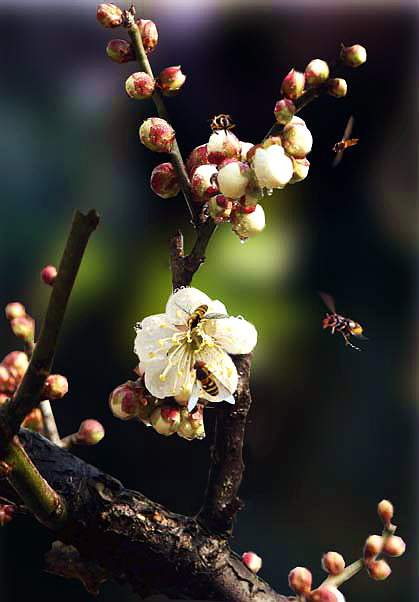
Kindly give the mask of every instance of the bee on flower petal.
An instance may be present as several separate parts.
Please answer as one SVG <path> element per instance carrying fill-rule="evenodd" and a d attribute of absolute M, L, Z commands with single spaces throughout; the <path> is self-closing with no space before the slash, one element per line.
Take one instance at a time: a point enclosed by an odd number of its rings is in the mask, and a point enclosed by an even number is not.
<path fill-rule="evenodd" d="M 229 394 L 228 390 L 219 383 L 217 383 L 216 379 L 206 365 L 205 361 L 197 360 L 193 366 L 196 372 L 196 381 L 190 396 L 188 403 L 188 411 L 191 412 L 197 404 L 199 397 L 199 382 L 204 392 L 211 396 L 217 396 L 221 390 L 225 390 L 227 396 L 224 400 L 231 404 L 235 404 L 235 400 L 233 395 Z"/>
<path fill-rule="evenodd" d="M 325 293 L 319 292 L 319 294 L 326 306 L 330 311 L 332 313 L 326 313 L 326 317 L 323 320 L 323 329 L 330 328 L 332 333 L 338 332 L 343 336 L 346 345 L 348 345 L 356 350 L 360 351 L 362 350 L 352 344 L 349 338 L 351 336 L 355 337 L 361 340 L 367 340 L 365 336 L 363 336 L 363 329 L 361 325 L 353 320 L 340 315 L 336 313 L 334 300 L 331 296 Z"/>
<path fill-rule="evenodd" d="M 210 126 L 212 131 L 216 133 L 221 130 L 224 130 L 225 134 L 227 134 L 227 130 L 232 130 L 235 126 L 230 116 L 231 115 L 222 114 L 215 116 L 211 119 L 211 124 Z"/>

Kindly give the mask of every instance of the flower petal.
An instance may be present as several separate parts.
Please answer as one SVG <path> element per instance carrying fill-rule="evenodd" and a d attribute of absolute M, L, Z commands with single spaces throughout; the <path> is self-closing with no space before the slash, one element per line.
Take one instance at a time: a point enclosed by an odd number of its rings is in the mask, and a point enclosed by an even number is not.
<path fill-rule="evenodd" d="M 193 287 L 187 287 L 178 290 L 170 296 L 166 306 L 166 311 L 167 319 L 173 324 L 186 324 L 186 322 L 189 317 L 200 305 L 205 304 L 209 306 L 212 301 L 206 294 Z"/>
<path fill-rule="evenodd" d="M 217 346 L 206 347 L 196 355 L 196 359 L 205 362 L 206 368 L 209 370 L 217 385 L 218 391 L 217 395 L 210 395 L 204 391 L 200 383 L 200 390 L 199 397 L 213 402 L 217 402 L 222 401 L 228 397 L 236 391 L 238 382 L 238 376 L 236 368 L 230 356 Z"/>
<path fill-rule="evenodd" d="M 213 338 L 219 346 L 221 346 L 228 354 L 243 354 L 250 353 L 256 345 L 257 339 L 257 332 L 255 327 L 249 322 L 242 318 L 236 317 L 230 317 L 227 319 L 216 319 L 204 321 L 204 331 Z"/>
<path fill-rule="evenodd" d="M 196 377 L 195 372 L 192 368 L 193 360 L 187 345 L 181 345 L 173 347 L 168 356 L 160 359 L 154 359 L 145 363 L 145 385 L 152 395 L 161 398 L 172 396 L 178 396 L 187 399 L 192 389 Z"/>
<path fill-rule="evenodd" d="M 153 359 L 162 359 L 166 358 L 168 350 L 174 345 L 173 337 L 179 337 L 179 331 L 173 325 L 169 323 L 165 314 L 158 314 L 147 317 L 143 320 L 137 333 L 134 344 L 134 350 L 141 362 L 146 363 Z"/>

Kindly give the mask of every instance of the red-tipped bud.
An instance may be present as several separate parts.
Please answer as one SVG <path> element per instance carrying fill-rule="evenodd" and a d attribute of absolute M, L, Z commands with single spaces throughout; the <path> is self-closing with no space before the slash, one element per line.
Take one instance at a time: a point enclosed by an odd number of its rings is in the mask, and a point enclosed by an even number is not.
<path fill-rule="evenodd" d="M 371 535 L 366 539 L 363 550 L 363 555 L 366 560 L 373 558 L 380 554 L 383 548 L 383 537 L 378 535 Z"/>
<path fill-rule="evenodd" d="M 286 153 L 297 159 L 302 159 L 311 151 L 313 140 L 310 130 L 304 125 L 297 122 L 292 121 L 284 127 L 281 138 Z"/>
<path fill-rule="evenodd" d="M 13 378 L 16 382 L 16 384 L 19 384 L 25 373 L 27 369 L 29 362 L 27 355 L 23 352 L 17 351 L 13 351 L 5 356 L 3 360 L 2 359 L 2 364 Z"/>
<path fill-rule="evenodd" d="M 324 570 L 328 573 L 332 575 L 337 575 L 343 572 L 345 567 L 345 563 L 344 559 L 342 555 L 334 551 L 330 551 L 323 555 L 321 563 Z"/>
<path fill-rule="evenodd" d="M 305 77 L 304 73 L 292 69 L 283 80 L 281 87 L 281 91 L 284 96 L 292 100 L 295 100 L 301 96 L 304 90 L 305 82 Z"/>
<path fill-rule="evenodd" d="M 156 26 L 154 22 L 150 20 L 138 19 L 140 20 L 135 21 L 139 28 L 144 48 L 147 54 L 151 53 L 155 48 L 158 42 L 158 31 Z"/>
<path fill-rule="evenodd" d="M 299 182 L 303 180 L 307 177 L 309 171 L 310 163 L 306 158 L 301 159 L 297 159 L 293 157 L 291 157 L 293 165 L 293 174 L 289 184 L 293 184 Z"/>
<path fill-rule="evenodd" d="M 384 539 L 386 540 L 384 542 L 383 552 L 389 556 L 393 557 L 397 557 L 402 555 L 405 551 L 406 545 L 402 538 L 398 536 L 392 535 Z"/>
<path fill-rule="evenodd" d="M 11 505 L 5 505 L 1 504 L 0 507 L 0 527 L 2 527 L 7 524 L 10 523 L 13 518 L 15 514 L 15 507 Z"/>
<path fill-rule="evenodd" d="M 57 276 L 57 270 L 55 266 L 49 265 L 45 267 L 44 267 L 42 271 L 41 272 L 41 278 L 44 283 L 50 286 L 52 286 Z"/>
<path fill-rule="evenodd" d="M 202 203 L 208 200 L 220 191 L 216 182 L 216 177 L 218 173 L 216 165 L 202 165 L 196 168 L 191 180 L 191 186 L 195 202 Z"/>
<path fill-rule="evenodd" d="M 43 395 L 49 400 L 56 400 L 62 398 L 68 391 L 68 382 L 66 377 L 62 375 L 58 374 L 50 374 L 47 378 L 44 386 Z"/>
<path fill-rule="evenodd" d="M 156 152 L 170 152 L 172 149 L 175 136 L 175 132 L 169 123 L 163 119 L 155 117 L 146 119 L 139 129 L 139 134 L 141 142 L 149 149 Z"/>
<path fill-rule="evenodd" d="M 316 87 L 322 84 L 328 79 L 329 75 L 329 67 L 327 63 L 323 60 L 319 59 L 313 59 L 306 67 L 305 71 L 306 85 L 309 87 Z"/>
<path fill-rule="evenodd" d="M 180 423 L 177 432 L 178 435 L 188 440 L 199 439 L 205 438 L 205 432 L 203 418 L 203 407 L 198 403 L 193 412 L 189 413 L 185 407 L 180 410 Z"/>
<path fill-rule="evenodd" d="M 168 404 L 163 404 L 163 405 L 156 407 L 151 414 L 150 419 L 151 424 L 158 433 L 166 436 L 170 436 L 178 430 L 181 419 L 180 410 Z"/>
<path fill-rule="evenodd" d="M 233 206 L 233 201 L 227 198 L 222 195 L 216 195 L 210 199 L 207 203 L 208 211 L 209 215 L 213 218 L 216 223 L 221 223 L 230 219 L 231 214 Z"/>
<path fill-rule="evenodd" d="M 381 581 L 386 579 L 391 573 L 391 568 L 385 560 L 381 559 L 382 560 L 374 561 L 372 560 L 367 563 L 367 570 L 369 575 L 375 580 Z"/>
<path fill-rule="evenodd" d="M 96 18 L 101 25 L 106 28 L 113 28 L 117 27 L 121 25 L 123 20 L 123 14 L 121 9 L 113 3 L 100 3 L 97 8 Z"/>
<path fill-rule="evenodd" d="M 291 100 L 287 99 L 282 99 L 277 102 L 274 109 L 274 112 L 277 123 L 282 124 L 287 124 L 293 118 L 295 114 L 296 108 L 294 104 Z"/>
<path fill-rule="evenodd" d="M 36 432 L 42 432 L 44 427 L 42 415 L 40 408 L 36 408 L 27 415 L 22 423 L 22 427 L 23 427 Z"/>
<path fill-rule="evenodd" d="M 255 236 L 262 232 L 265 227 L 265 215 L 262 207 L 259 203 L 254 209 L 250 207 L 243 207 L 238 211 L 234 211 L 231 217 L 232 229 L 242 242 L 248 239 L 247 238 Z"/>
<path fill-rule="evenodd" d="M 29 316 L 26 315 L 21 317 L 15 318 L 10 321 L 11 328 L 16 337 L 25 340 L 32 340 L 34 335 L 34 331 L 35 325 L 34 320 Z"/>
<path fill-rule="evenodd" d="M 151 76 L 144 72 L 137 72 L 130 75 L 127 79 L 125 83 L 125 88 L 127 93 L 131 98 L 140 100 L 150 98 L 154 92 L 155 86 L 155 80 Z"/>
<path fill-rule="evenodd" d="M 179 193 L 180 187 L 178 178 L 174 167 L 171 162 L 166 162 L 155 167 L 152 172 L 150 180 L 150 185 L 154 193 L 163 198 L 169 198 L 174 197 Z"/>
<path fill-rule="evenodd" d="M 119 64 L 130 62 L 135 60 L 135 54 L 134 49 L 132 45 L 126 41 L 121 39 L 112 39 L 108 44 L 106 48 L 106 52 L 109 58 L 113 61 Z"/>
<path fill-rule="evenodd" d="M 310 592 L 312 583 L 312 575 L 310 571 L 304 567 L 297 567 L 289 572 L 288 579 L 289 586 L 296 594 L 307 594 Z"/>
<path fill-rule="evenodd" d="M 260 569 L 262 565 L 262 558 L 258 556 L 258 555 L 251 551 L 247 552 L 242 554 L 242 559 L 244 563 L 252 572 L 257 573 Z"/>
<path fill-rule="evenodd" d="M 207 151 L 207 145 L 203 144 L 195 148 L 190 154 L 186 162 L 186 167 L 189 177 L 192 177 L 193 173 L 194 173 L 195 169 L 201 165 L 209 164 L 208 156 Z"/>
<path fill-rule="evenodd" d="M 341 60 L 348 66 L 353 67 L 357 67 L 365 63 L 367 59 L 367 55 L 366 50 L 363 46 L 357 44 L 350 47 L 346 47 L 342 45 L 342 49 L 340 55 Z"/>
<path fill-rule="evenodd" d="M 339 78 L 333 78 L 328 80 L 327 85 L 328 93 L 334 97 L 338 98 L 346 96 L 347 92 L 347 83 L 345 79 Z"/>
<path fill-rule="evenodd" d="M 208 160 L 211 164 L 220 165 L 225 159 L 232 158 L 240 158 L 241 150 L 240 142 L 233 132 L 221 130 L 218 130 L 210 136 L 207 146 Z"/>
<path fill-rule="evenodd" d="M 345 599 L 343 595 L 336 587 L 324 585 L 310 593 L 308 598 L 309 602 L 345 602 Z"/>
<path fill-rule="evenodd" d="M 127 382 L 119 386 L 110 394 L 109 401 L 110 408 L 115 417 L 123 420 L 127 420 L 138 416 L 143 413 L 142 410 L 149 405 L 148 404 L 145 394 L 145 389 L 141 382 L 126 381 Z"/>
<path fill-rule="evenodd" d="M 11 302 L 6 305 L 5 310 L 5 314 L 7 319 L 10 320 L 26 316 L 26 311 L 24 306 L 19 302 Z"/>
<path fill-rule="evenodd" d="M 160 88 L 165 92 L 171 92 L 169 93 L 177 92 L 182 86 L 186 80 L 186 76 L 182 73 L 180 65 L 176 66 L 168 67 L 162 70 L 157 78 L 157 83 Z"/>
<path fill-rule="evenodd" d="M 378 505 L 377 512 L 378 510 L 378 514 L 384 525 L 389 525 L 394 515 L 394 509 L 393 505 L 390 501 L 386 500 L 382 500 Z"/>
<path fill-rule="evenodd" d="M 101 423 L 93 419 L 87 419 L 81 423 L 79 428 L 77 440 L 78 439 L 77 443 L 83 443 L 87 445 L 92 445 L 96 444 L 102 440 L 105 434 L 105 431 Z"/>

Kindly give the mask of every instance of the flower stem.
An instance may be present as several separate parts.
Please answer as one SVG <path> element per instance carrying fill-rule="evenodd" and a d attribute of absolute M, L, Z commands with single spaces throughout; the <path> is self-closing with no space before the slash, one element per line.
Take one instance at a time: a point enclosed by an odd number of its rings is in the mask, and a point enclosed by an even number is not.
<path fill-rule="evenodd" d="M 343 583 L 351 578 L 361 570 L 362 570 L 364 566 L 364 562 L 363 558 L 361 558 L 346 567 L 343 572 L 338 575 L 329 575 L 325 581 L 320 585 L 326 585 L 333 586 L 337 588 Z"/>
<path fill-rule="evenodd" d="M 51 406 L 51 405 L 49 400 L 44 400 L 40 402 L 40 409 L 42 414 L 44 425 L 45 433 L 48 439 L 53 443 L 60 446 L 61 445 L 61 441 Z"/>

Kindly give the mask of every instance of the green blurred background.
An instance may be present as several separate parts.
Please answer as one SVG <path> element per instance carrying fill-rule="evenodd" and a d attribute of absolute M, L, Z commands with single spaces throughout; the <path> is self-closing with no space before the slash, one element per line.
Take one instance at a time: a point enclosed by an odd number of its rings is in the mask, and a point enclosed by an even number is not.
<path fill-rule="evenodd" d="M 241 314 L 256 325 L 260 339 L 254 355 L 253 402 L 245 448 L 246 473 L 240 493 L 247 506 L 239 517 L 232 545 L 239 553 L 252 549 L 264 558 L 261 576 L 280 592 L 288 595 L 287 574 L 295 565 L 307 566 L 321 580 L 320 557 L 327 549 L 339 550 L 349 562 L 358 557 L 365 537 L 381 528 L 374 510 L 379 499 L 388 498 L 395 503 L 400 534 L 408 543 L 408 554 L 391 562 L 394 572 L 387 582 L 377 584 L 362 574 L 342 588 L 349 602 L 405 602 L 414 598 L 417 493 L 415 432 L 417 407 L 415 260 L 417 251 L 416 208 L 416 155 L 417 9 L 412 5 L 321 3 L 141 2 L 138 16 L 156 21 L 161 41 L 150 59 L 156 73 L 165 66 L 180 64 L 188 77 L 182 94 L 167 102 L 184 155 L 209 138 L 209 119 L 220 112 L 232 114 L 240 140 L 259 142 L 271 125 L 281 80 L 291 67 L 302 69 L 313 58 L 333 59 L 341 44 L 362 43 L 368 50 L 368 64 L 351 72 L 346 99 L 322 98 L 301 112 L 314 137 L 310 174 L 306 181 L 277 192 L 263 204 L 268 221 L 264 234 L 242 246 L 227 225 L 219 228 L 193 285 L 224 301 L 231 315 Z M 193 236 L 182 197 L 164 200 L 153 195 L 147 184 L 152 167 L 165 160 L 139 144 L 137 130 L 143 119 L 155 113 L 151 103 L 130 100 L 124 90 L 124 80 L 135 68 L 111 63 L 103 51 L 109 39 L 125 33 L 101 29 L 95 21 L 96 2 L 32 2 L 2 3 L 0 18 L 4 87 L 0 98 L 1 136 L 0 306 L 19 299 L 40 324 L 50 291 L 38 279 L 42 266 L 59 261 L 73 209 L 97 208 L 103 219 L 89 246 L 70 304 L 54 369 L 70 378 L 70 393 L 54 406 L 61 434 L 76 431 L 81 420 L 92 416 L 104 422 L 108 435 L 97 447 L 74 450 L 82 457 L 176 512 L 195 513 L 203 499 L 213 427 L 210 410 L 205 413 L 207 437 L 203 442 L 163 437 L 139 424 L 114 419 L 106 402 L 112 388 L 134 376 L 133 324 L 145 316 L 162 311 L 170 290 L 167 239 L 181 225 L 188 244 Z M 0 531 L 0 602 L 22 602 L 30 594 L 42 595 L 44 601 L 92 600 L 79 583 L 44 574 L 42 556 L 49 548 L 50 537 L 29 519 L 20 519 Z M 318 289 L 334 294 L 339 312 L 361 322 L 369 339 L 360 354 L 320 329 L 324 311 Z M 355 115 L 354 133 L 360 144 L 346 152 L 340 167 L 331 170 L 332 150 L 351 114 Z M 134 598 L 128 591 L 107 583 L 97 600 L 127 602 Z M 0 342 L 3 355 L 17 347 L 4 318 L 0 326 Z"/>

